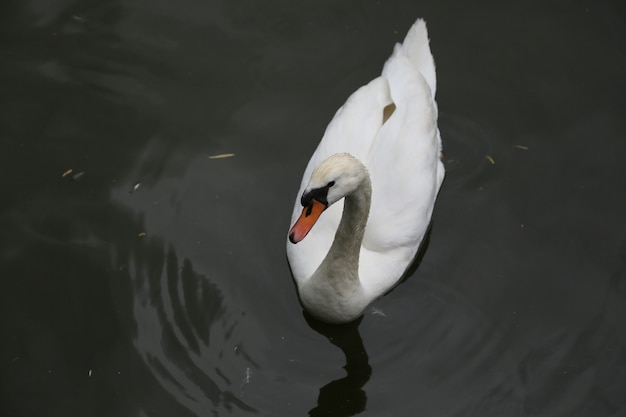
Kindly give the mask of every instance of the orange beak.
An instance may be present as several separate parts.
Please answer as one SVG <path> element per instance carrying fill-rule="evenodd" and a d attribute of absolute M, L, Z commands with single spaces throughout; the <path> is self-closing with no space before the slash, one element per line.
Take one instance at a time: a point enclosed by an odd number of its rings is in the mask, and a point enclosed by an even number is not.
<path fill-rule="evenodd" d="M 326 205 L 320 202 L 315 199 L 311 199 L 311 204 L 303 208 L 301 215 L 289 231 L 289 239 L 293 244 L 300 242 L 309 232 L 319 218 L 321 214 L 327 207 Z"/>

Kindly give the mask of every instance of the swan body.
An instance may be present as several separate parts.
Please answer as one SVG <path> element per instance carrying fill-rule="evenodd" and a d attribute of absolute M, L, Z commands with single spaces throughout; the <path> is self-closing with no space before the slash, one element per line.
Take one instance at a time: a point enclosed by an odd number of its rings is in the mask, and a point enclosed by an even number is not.
<path fill-rule="evenodd" d="M 419 18 L 408 32 L 402 44 L 398 44 L 385 64 L 381 75 L 353 93 L 334 116 L 306 168 L 292 215 L 292 224 L 287 245 L 287 255 L 303 306 L 310 314 L 323 321 L 334 323 L 348 322 L 359 317 L 370 303 L 393 287 L 402 277 L 414 259 L 429 225 L 436 197 L 444 177 L 441 139 L 437 125 L 436 78 L 425 22 Z"/>

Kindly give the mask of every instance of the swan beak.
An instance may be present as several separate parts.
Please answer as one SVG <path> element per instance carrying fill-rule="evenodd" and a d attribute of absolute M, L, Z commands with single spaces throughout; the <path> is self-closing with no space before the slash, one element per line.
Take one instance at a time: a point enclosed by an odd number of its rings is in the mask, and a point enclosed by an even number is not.
<path fill-rule="evenodd" d="M 289 231 L 289 239 L 293 244 L 300 242 L 308 233 L 312 228 L 322 213 L 327 207 L 327 205 L 315 199 L 311 199 L 311 204 L 303 208 L 301 215 Z"/>

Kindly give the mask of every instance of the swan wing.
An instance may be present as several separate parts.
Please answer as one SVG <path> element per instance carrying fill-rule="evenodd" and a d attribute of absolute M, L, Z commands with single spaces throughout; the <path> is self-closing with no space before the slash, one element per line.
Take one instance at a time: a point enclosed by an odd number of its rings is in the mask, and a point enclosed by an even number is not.
<path fill-rule="evenodd" d="M 364 287 L 375 294 L 388 289 L 400 278 L 414 258 L 430 222 L 435 199 L 444 176 L 444 167 L 440 160 L 441 150 L 441 141 L 437 123 L 437 107 L 434 98 L 436 83 L 434 62 L 429 47 L 425 23 L 419 19 L 408 33 L 403 44 L 397 44 L 392 55 L 385 64 L 382 76 L 388 84 L 395 111 L 379 130 L 370 151 L 367 162 L 372 182 L 372 205 L 363 243 L 359 273 Z"/>

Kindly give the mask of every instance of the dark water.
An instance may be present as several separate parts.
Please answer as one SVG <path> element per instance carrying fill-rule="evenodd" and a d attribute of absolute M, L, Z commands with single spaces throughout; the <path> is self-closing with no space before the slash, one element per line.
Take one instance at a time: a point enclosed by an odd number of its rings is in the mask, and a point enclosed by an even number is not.
<path fill-rule="evenodd" d="M 0 416 L 352 416 L 626 416 L 626 48 L 626 5 L 622 1 L 492 2 L 333 1 L 307 2 L 13 0 L 0 4 Z M 309 321 L 302 313 L 283 250 L 292 205 L 302 172 L 328 121 L 349 93 L 378 74 L 393 45 L 420 15 L 427 20 L 438 70 L 440 119 L 448 173 L 435 210 L 432 232 L 420 265 L 397 289 L 375 303 L 357 324 L 335 327 Z M 232 153 L 231 158 L 213 159 L 208 156 Z"/>

